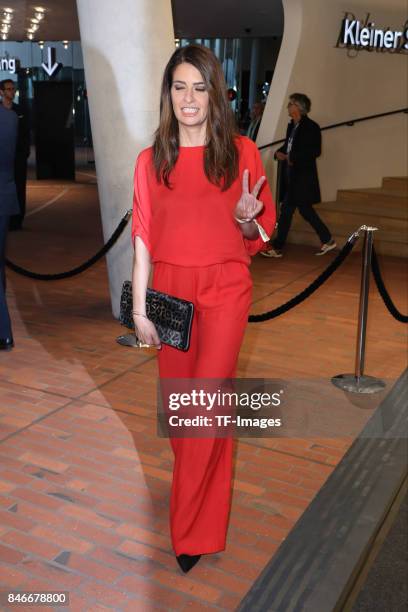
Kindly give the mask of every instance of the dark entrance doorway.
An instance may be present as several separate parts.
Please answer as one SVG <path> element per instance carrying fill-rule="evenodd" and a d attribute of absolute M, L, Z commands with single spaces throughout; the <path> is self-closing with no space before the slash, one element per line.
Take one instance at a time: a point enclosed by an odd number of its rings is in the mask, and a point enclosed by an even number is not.
<path fill-rule="evenodd" d="M 74 131 L 73 98 L 73 87 L 71 81 L 62 82 L 44 81 L 36 81 L 34 85 L 34 122 L 35 134 L 37 179 L 58 179 L 75 180 Z"/>

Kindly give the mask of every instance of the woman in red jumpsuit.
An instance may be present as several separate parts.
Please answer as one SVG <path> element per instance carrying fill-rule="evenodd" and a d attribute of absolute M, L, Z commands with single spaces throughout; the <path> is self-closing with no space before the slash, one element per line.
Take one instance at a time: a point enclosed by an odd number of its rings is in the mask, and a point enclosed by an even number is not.
<path fill-rule="evenodd" d="M 252 283 L 249 271 L 250 256 L 262 249 L 263 243 L 254 217 L 270 236 L 275 225 L 275 208 L 256 144 L 236 132 L 221 65 L 210 49 L 197 45 L 177 49 L 165 69 L 161 93 L 160 120 L 153 146 L 139 153 L 135 168 L 132 237 L 135 249 L 133 276 L 133 313 L 137 337 L 144 343 L 158 347 L 159 373 L 161 378 L 233 378 L 250 308 Z M 202 555 L 224 550 L 230 506 L 232 466 L 232 438 L 226 437 L 206 439 L 170 438 L 175 457 L 171 495 L 170 522 L 173 547 L 180 566 L 187 573 Z M 195 309 L 189 350 L 185 353 L 161 344 L 153 323 L 146 318 L 145 299 L 151 264 L 154 264 L 153 288 L 193 302 Z"/>

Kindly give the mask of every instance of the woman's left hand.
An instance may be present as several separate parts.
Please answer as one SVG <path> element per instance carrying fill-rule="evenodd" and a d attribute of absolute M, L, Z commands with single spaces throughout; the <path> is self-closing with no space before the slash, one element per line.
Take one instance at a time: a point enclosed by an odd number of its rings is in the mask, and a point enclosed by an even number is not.
<path fill-rule="evenodd" d="M 261 212 L 263 205 L 257 198 L 260 190 L 266 178 L 262 175 L 253 188 L 252 192 L 249 192 L 249 170 L 245 169 L 243 173 L 243 183 L 242 185 L 243 189 L 241 197 L 237 204 L 233 215 L 238 219 L 243 221 L 246 220 L 250 221 L 254 218 Z"/>

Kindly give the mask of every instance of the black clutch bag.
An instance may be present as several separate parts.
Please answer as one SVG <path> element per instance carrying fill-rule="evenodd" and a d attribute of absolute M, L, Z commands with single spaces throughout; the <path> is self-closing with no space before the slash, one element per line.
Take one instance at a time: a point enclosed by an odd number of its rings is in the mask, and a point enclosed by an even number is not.
<path fill-rule="evenodd" d="M 191 302 L 148 288 L 146 295 L 146 312 L 148 319 L 153 322 L 157 330 L 161 342 L 180 350 L 187 351 L 189 347 L 192 322 L 194 311 L 194 306 Z M 134 330 L 134 323 L 132 313 L 133 306 L 132 293 L 132 285 L 131 281 L 124 281 L 122 288 L 120 307 L 120 322 L 127 327 Z"/>

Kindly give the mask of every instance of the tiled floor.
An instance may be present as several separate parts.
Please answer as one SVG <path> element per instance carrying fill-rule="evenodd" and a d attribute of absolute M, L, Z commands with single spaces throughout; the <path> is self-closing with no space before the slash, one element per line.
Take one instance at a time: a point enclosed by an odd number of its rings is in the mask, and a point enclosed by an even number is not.
<path fill-rule="evenodd" d="M 122 330 L 111 314 L 105 263 L 101 261 L 82 275 L 56 282 L 34 281 L 10 272 L 8 276 L 8 299 L 13 321 L 16 346 L 12 352 L 0 354 L 0 589 L 70 591 L 70 610 L 233 610 L 348 448 L 350 437 L 240 439 L 235 446 L 235 472 L 233 502 L 226 552 L 203 558 L 187 577 L 179 571 L 170 547 L 168 523 L 169 489 L 173 457 L 167 440 L 156 436 L 155 403 L 156 365 L 153 353 L 124 348 L 114 342 Z M 337 273 L 315 295 L 289 313 L 267 323 L 249 325 L 240 359 L 240 376 L 316 380 L 328 389 L 330 376 L 353 369 L 359 282 L 359 256 L 352 255 Z M 29 212 L 24 231 L 10 234 L 9 259 L 37 272 L 60 272 L 81 263 L 98 249 L 102 243 L 96 188 L 88 168 L 76 184 L 29 183 Z M 330 260 L 314 257 L 310 247 L 290 247 L 284 260 L 255 259 L 252 267 L 255 284 L 253 312 L 262 312 L 282 303 L 303 289 Z M 393 381 L 405 366 L 406 328 L 391 318 L 373 287 L 370 300 L 366 372 Z M 400 309 L 407 312 L 402 261 L 390 258 L 381 262 L 387 286 Z M 360 397 L 353 402 L 363 411 L 367 408 Z M 55 197 L 57 201 L 39 210 Z"/>

